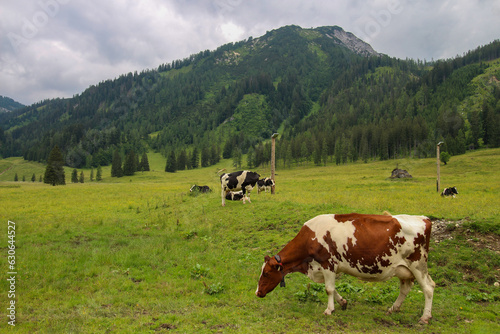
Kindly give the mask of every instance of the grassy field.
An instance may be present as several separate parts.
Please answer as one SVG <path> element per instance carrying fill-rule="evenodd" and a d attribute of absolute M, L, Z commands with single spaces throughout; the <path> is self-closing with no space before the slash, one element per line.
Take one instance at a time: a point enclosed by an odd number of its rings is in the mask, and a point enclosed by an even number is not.
<path fill-rule="evenodd" d="M 110 177 L 109 167 L 103 169 L 104 181 L 70 184 L 71 169 L 66 170 L 67 186 L 52 187 L 37 181 L 45 166 L 15 158 L 0 160 L 0 220 L 5 238 L 0 244 L 2 278 L 0 304 L 4 315 L 0 325 L 0 332 L 38 333 L 147 333 L 168 332 L 191 333 L 332 333 L 500 333 L 500 288 L 494 285 L 500 278 L 500 255 L 498 246 L 500 231 L 500 149 L 479 151 L 452 158 L 448 165 L 441 167 L 441 187 L 456 186 L 460 194 L 455 199 L 441 198 L 436 192 L 436 159 L 402 160 L 319 167 L 308 165 L 287 169 L 277 169 L 276 195 L 252 193 L 252 203 L 230 202 L 222 208 L 216 171 L 222 168 L 233 170 L 227 160 L 209 168 L 171 173 L 164 173 L 165 161 L 159 154 L 148 155 L 152 171 L 118 179 Z M 385 312 L 397 297 L 399 284 L 396 278 L 384 283 L 367 283 L 348 276 L 339 278 L 337 286 L 349 303 L 347 310 L 337 309 L 332 316 L 323 316 L 327 295 L 304 275 L 298 273 L 287 275 L 287 288 L 278 288 L 265 298 L 256 298 L 255 291 L 264 256 L 274 254 L 293 238 L 306 220 L 323 213 L 381 213 L 386 210 L 392 213 L 422 214 L 437 218 L 461 222 L 459 226 L 449 222 L 445 239 L 431 241 L 430 272 L 437 285 L 434 297 L 433 318 L 427 326 L 417 324 L 422 312 L 424 299 L 416 283 L 399 312 L 388 316 Z M 15 221 L 16 327 L 11 329 L 6 316 L 9 301 L 7 221 Z M 388 178 L 396 166 L 408 170 L 414 177 L 409 180 L 392 180 Z M 212 194 L 193 196 L 189 194 L 189 187 L 195 183 L 216 189 Z M 265 177 L 270 174 L 269 167 L 255 170 Z M 16 173 L 21 181 L 24 174 L 26 182 L 12 182 Z M 89 179 L 90 171 L 84 169 L 85 177 Z M 30 181 L 34 172 L 37 182 Z"/>

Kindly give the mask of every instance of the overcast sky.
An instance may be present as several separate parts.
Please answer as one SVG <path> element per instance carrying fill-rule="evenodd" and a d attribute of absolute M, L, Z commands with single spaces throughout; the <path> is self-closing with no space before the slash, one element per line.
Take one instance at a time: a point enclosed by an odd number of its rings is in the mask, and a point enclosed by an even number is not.
<path fill-rule="evenodd" d="M 226 43 L 261 36 L 270 30 L 293 24 L 306 28 L 337 25 L 366 41 L 377 51 L 394 57 L 432 60 L 454 57 L 500 38 L 500 0 L 300 0 L 141 0 L 33 0 L 11 1 L 3 0 L 0 5 L 0 95 L 10 97 L 24 104 L 31 104 L 48 98 L 69 97 L 82 92 L 89 86 L 130 72 L 156 68 L 160 64 L 187 57 L 206 49 L 213 50 Z"/>

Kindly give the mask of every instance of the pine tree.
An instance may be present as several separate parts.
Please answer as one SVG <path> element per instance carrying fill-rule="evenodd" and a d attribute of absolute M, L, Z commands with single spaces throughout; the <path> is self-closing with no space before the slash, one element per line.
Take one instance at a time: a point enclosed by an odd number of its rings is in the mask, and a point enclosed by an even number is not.
<path fill-rule="evenodd" d="M 176 163 L 175 152 L 172 150 L 169 155 L 167 159 L 165 171 L 168 172 L 174 173 L 176 170 Z"/>
<path fill-rule="evenodd" d="M 207 167 L 211 164 L 209 164 L 210 160 L 210 153 L 209 148 L 205 146 L 205 147 L 202 148 L 201 157 L 201 167 Z"/>
<path fill-rule="evenodd" d="M 18 179 L 18 175 L 19 174 L 15 173 L 14 181 L 16 182 L 20 179 Z"/>
<path fill-rule="evenodd" d="M 47 165 L 44 177 L 44 182 L 53 186 L 58 185 L 65 185 L 65 173 L 63 168 L 64 162 L 61 151 L 58 146 L 55 146 L 50 153 L 48 158 Z"/>
<path fill-rule="evenodd" d="M 74 183 L 78 183 L 78 178 L 77 169 L 73 169 L 71 177 L 71 182 Z"/>
<path fill-rule="evenodd" d="M 135 175 L 134 174 L 137 168 L 136 167 L 136 158 L 135 153 L 132 149 L 126 156 L 123 168 L 123 174 L 127 176 Z"/>
<path fill-rule="evenodd" d="M 95 169 L 91 168 L 90 179 L 91 183 L 94 179 L 94 170 Z"/>
<path fill-rule="evenodd" d="M 184 150 L 182 150 L 179 154 L 177 158 L 177 169 L 180 170 L 185 170 L 186 168 L 187 162 L 187 158 L 186 151 Z"/>
<path fill-rule="evenodd" d="M 191 157 L 190 165 L 192 169 L 198 168 L 199 164 L 199 156 L 198 149 L 195 147 L 193 150 Z"/>
<path fill-rule="evenodd" d="M 112 161 L 111 176 L 114 177 L 121 177 L 123 176 L 122 161 L 121 157 L 118 151 L 119 150 L 115 150 Z"/>
<path fill-rule="evenodd" d="M 36 178 L 35 174 L 33 173 L 31 180 L 33 182 L 35 182 Z"/>
<path fill-rule="evenodd" d="M 315 147 L 313 155 L 313 161 L 316 166 L 320 166 L 321 164 L 321 147 L 318 140 L 315 143 Z"/>
<path fill-rule="evenodd" d="M 150 171 L 150 168 L 147 153 L 143 153 L 142 158 L 140 164 L 140 170 L 143 171 Z"/>
<path fill-rule="evenodd" d="M 102 167 L 99 165 L 97 168 L 96 177 L 96 181 L 102 181 Z"/>
<path fill-rule="evenodd" d="M 324 166 L 328 165 L 327 164 L 328 156 L 328 147 L 326 138 L 324 138 L 322 147 L 322 151 L 321 155 Z"/>
<path fill-rule="evenodd" d="M 233 166 L 239 168 L 241 167 L 242 161 L 242 153 L 240 148 L 238 147 L 233 150 L 234 154 L 233 155 Z"/>
<path fill-rule="evenodd" d="M 79 180 L 80 183 L 84 183 L 84 175 L 83 170 L 80 175 Z"/>

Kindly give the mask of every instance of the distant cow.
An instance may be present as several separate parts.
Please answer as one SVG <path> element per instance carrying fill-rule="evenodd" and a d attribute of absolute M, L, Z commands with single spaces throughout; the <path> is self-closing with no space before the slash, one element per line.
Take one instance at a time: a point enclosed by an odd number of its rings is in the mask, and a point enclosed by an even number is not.
<path fill-rule="evenodd" d="M 275 183 L 271 178 L 267 177 L 263 179 L 259 179 L 257 182 L 257 190 L 259 194 L 262 191 L 268 192 L 268 190 L 271 191 L 271 187 L 275 185 Z"/>
<path fill-rule="evenodd" d="M 226 194 L 225 198 L 228 200 L 236 201 L 243 200 L 243 193 L 242 191 L 234 192 L 231 191 Z"/>
<path fill-rule="evenodd" d="M 456 187 L 452 187 L 450 188 L 446 188 L 442 191 L 441 196 L 452 196 L 454 199 L 456 194 L 457 195 L 458 195 L 458 191 L 457 191 Z"/>
<path fill-rule="evenodd" d="M 221 190 L 222 206 L 225 206 L 225 197 L 229 191 L 237 191 L 241 190 L 243 194 L 243 202 L 245 205 L 245 199 L 251 202 L 249 196 L 250 192 L 255 186 L 260 177 L 261 176 L 257 173 L 249 171 L 237 171 L 239 172 L 228 173 L 222 174 L 220 178 L 221 182 Z"/>
<path fill-rule="evenodd" d="M 400 293 L 393 305 L 389 308 L 389 312 L 398 311 L 416 279 L 425 297 L 425 306 L 420 322 L 425 323 L 432 317 L 431 313 L 433 294 L 435 285 L 428 272 L 427 263 L 432 224 L 428 217 L 422 216 L 398 215 L 368 215 L 352 213 L 353 214 L 327 214 L 318 216 L 306 222 L 294 239 L 289 242 L 275 257 L 266 256 L 256 292 L 257 297 L 264 297 L 280 283 L 283 287 L 286 274 L 300 272 L 307 275 L 315 282 L 324 283 L 328 299 L 327 309 L 323 312 L 328 315 L 334 311 L 334 298 L 344 310 L 347 306 L 347 301 L 339 295 L 335 288 L 335 281 L 338 274 L 345 273 L 369 281 L 384 281 L 396 276 L 400 281 Z"/>
<path fill-rule="evenodd" d="M 201 193 L 208 193 L 212 191 L 209 187 L 209 186 L 204 185 L 204 186 L 193 185 L 190 189 L 190 192 L 197 191 Z"/>

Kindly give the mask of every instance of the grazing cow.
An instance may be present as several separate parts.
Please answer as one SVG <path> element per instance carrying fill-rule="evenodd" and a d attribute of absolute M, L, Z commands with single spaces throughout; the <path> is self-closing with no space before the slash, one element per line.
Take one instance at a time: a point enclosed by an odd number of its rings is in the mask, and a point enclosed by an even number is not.
<path fill-rule="evenodd" d="M 249 171 L 237 171 L 239 172 L 228 173 L 222 174 L 220 178 L 222 191 L 221 194 L 222 202 L 222 206 L 225 206 L 225 197 L 229 191 L 237 191 L 241 190 L 243 193 L 243 202 L 245 205 L 245 199 L 251 202 L 249 197 L 248 197 L 251 191 L 256 184 L 260 177 L 261 176 L 257 173 Z"/>
<path fill-rule="evenodd" d="M 193 185 L 190 189 L 190 192 L 197 191 L 201 193 L 208 193 L 212 191 L 209 187 L 209 186 L 204 185 L 204 186 Z"/>
<path fill-rule="evenodd" d="M 227 193 L 225 197 L 227 200 L 231 200 L 236 201 L 243 200 L 243 193 L 242 191 L 234 192 L 231 191 Z"/>
<path fill-rule="evenodd" d="M 271 187 L 275 185 L 275 183 L 271 178 L 267 177 L 263 179 L 259 179 L 257 182 L 257 188 L 258 194 L 262 191 L 268 192 L 268 190 L 271 191 Z"/>
<path fill-rule="evenodd" d="M 457 191 L 456 187 L 452 187 L 450 188 L 446 188 L 442 191 L 441 196 L 452 196 L 454 199 L 456 194 L 457 195 L 458 195 L 458 191 Z"/>
<path fill-rule="evenodd" d="M 348 302 L 339 295 L 335 288 L 336 275 L 344 273 L 369 281 L 384 281 L 396 276 L 400 281 L 400 294 L 388 312 L 398 311 L 416 279 L 424 293 L 425 305 L 420 322 L 427 323 L 431 316 L 432 301 L 435 284 L 429 275 L 427 267 L 428 252 L 431 233 L 431 221 L 425 216 L 396 215 L 368 215 L 352 213 L 353 214 L 327 214 L 318 216 L 306 222 L 295 238 L 291 241 L 274 257 L 266 256 L 256 292 L 257 297 L 264 297 L 280 283 L 283 287 L 285 275 L 294 272 L 300 272 L 307 275 L 315 282 L 324 283 L 329 302 L 324 313 L 328 315 L 334 311 L 334 297 L 344 310 Z"/>

